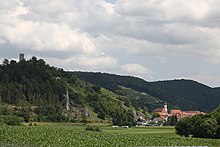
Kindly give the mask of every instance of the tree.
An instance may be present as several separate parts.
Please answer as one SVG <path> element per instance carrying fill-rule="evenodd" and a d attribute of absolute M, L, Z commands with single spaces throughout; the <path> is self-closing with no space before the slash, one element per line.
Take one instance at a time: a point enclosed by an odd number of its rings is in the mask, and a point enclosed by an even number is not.
<path fill-rule="evenodd" d="M 203 135 L 202 136 L 203 131 L 201 130 L 201 126 L 204 121 L 205 120 L 204 115 L 196 115 L 192 117 L 191 122 L 192 126 L 191 127 L 191 135 L 193 135 L 193 137 L 202 137 Z"/>
<path fill-rule="evenodd" d="M 101 89 L 102 88 L 98 85 L 93 85 L 92 88 L 94 91 L 95 92 L 99 93 Z"/>
<path fill-rule="evenodd" d="M 127 111 L 119 112 L 115 112 L 113 115 L 113 125 L 117 125 L 121 126 L 126 125 L 130 127 L 134 125 L 135 124 L 133 119 L 134 117 L 132 111 L 133 110 L 129 110 Z"/>
<path fill-rule="evenodd" d="M 206 138 L 212 138 L 216 135 L 218 127 L 217 122 L 215 119 L 211 118 L 208 118 L 204 120 L 204 121 L 200 126 L 200 130 L 202 131 L 199 137 Z"/>
<path fill-rule="evenodd" d="M 175 126 L 178 121 L 177 116 L 176 115 L 172 115 L 172 116 L 168 118 L 168 122 L 170 126 Z"/>
<path fill-rule="evenodd" d="M 4 59 L 3 62 L 3 66 L 7 66 L 9 64 L 9 60 L 8 59 Z"/>
<path fill-rule="evenodd" d="M 218 124 L 217 126 L 217 121 L 215 119 L 211 118 L 207 118 L 202 121 L 203 122 L 197 123 L 197 125 L 193 127 L 195 129 L 191 131 L 193 136 L 193 137 L 208 138 L 212 138 L 216 135 L 218 127 L 217 129 Z M 196 127 L 198 128 L 195 128 Z"/>
<path fill-rule="evenodd" d="M 191 130 L 191 118 L 187 117 L 182 119 L 176 124 L 175 128 L 176 130 L 176 134 L 180 135 L 181 136 L 189 137 Z"/>
<path fill-rule="evenodd" d="M 26 102 L 21 100 L 20 102 L 19 100 L 19 105 L 21 108 L 20 113 L 19 111 L 19 116 L 23 117 L 25 122 L 28 123 L 31 115 L 31 110 L 32 112 L 30 105 Z"/>
<path fill-rule="evenodd" d="M 160 117 L 160 114 L 156 112 L 152 114 L 152 118 L 154 119 L 155 118 Z"/>

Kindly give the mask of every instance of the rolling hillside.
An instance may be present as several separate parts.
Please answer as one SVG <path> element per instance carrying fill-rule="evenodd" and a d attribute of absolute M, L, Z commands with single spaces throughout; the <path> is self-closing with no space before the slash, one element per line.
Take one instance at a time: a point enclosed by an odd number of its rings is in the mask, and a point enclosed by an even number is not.
<path fill-rule="evenodd" d="M 217 107 L 220 103 L 220 88 L 212 88 L 192 80 L 172 80 L 168 81 L 150 82 L 145 81 L 139 78 L 127 76 L 122 76 L 111 74 L 103 73 L 81 72 L 74 72 L 70 73 L 75 75 L 81 79 L 91 83 L 99 85 L 113 91 L 120 89 L 119 86 L 123 86 L 127 88 L 130 88 L 136 91 L 141 92 L 147 93 L 147 94 L 166 102 L 168 102 L 171 106 L 179 108 L 183 110 L 199 110 L 207 112 L 212 110 Z"/>

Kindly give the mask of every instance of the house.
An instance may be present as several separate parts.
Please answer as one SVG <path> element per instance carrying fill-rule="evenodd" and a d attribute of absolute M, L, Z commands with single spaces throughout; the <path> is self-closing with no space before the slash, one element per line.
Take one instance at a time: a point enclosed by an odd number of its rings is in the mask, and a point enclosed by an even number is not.
<path fill-rule="evenodd" d="M 139 117 L 136 121 L 137 126 L 147 126 L 148 124 L 147 120 L 142 117 Z"/>
<path fill-rule="evenodd" d="M 157 126 L 162 126 L 166 120 L 164 120 L 164 119 L 160 117 L 157 117 L 153 119 L 151 123 Z"/>

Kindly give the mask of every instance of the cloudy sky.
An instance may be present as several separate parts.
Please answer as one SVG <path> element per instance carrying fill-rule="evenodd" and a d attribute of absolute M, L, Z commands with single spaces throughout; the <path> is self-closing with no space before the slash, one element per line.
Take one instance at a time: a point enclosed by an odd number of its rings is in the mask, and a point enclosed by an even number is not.
<path fill-rule="evenodd" d="M 220 86 L 220 17 L 219 0 L 0 0 L 0 60 L 6 59 L 17 59 L 20 52 L 24 53 L 27 60 L 33 56 L 43 59 L 51 65 L 63 68 L 68 70 L 97 71 L 142 77 L 148 81 L 152 81 L 183 78 L 196 80 L 213 87 Z"/>

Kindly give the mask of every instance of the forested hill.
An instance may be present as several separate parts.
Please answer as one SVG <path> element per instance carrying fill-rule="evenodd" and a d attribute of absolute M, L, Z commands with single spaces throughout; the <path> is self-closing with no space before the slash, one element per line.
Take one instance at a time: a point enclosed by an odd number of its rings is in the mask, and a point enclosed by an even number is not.
<path fill-rule="evenodd" d="M 0 66 L 0 122 L 4 120 L 6 124 L 11 116 L 20 117 L 24 118 L 24 121 L 28 122 L 29 120 L 34 121 L 84 121 L 82 122 L 91 121 L 98 121 L 102 120 L 111 121 L 115 124 L 120 125 L 133 123 L 134 109 L 130 104 L 124 105 L 126 97 L 115 94 L 108 90 L 96 85 L 85 82 L 73 75 L 69 74 L 62 69 L 49 66 L 43 59 L 38 59 L 33 57 L 29 60 L 23 60 L 19 62 L 13 60 L 9 61 L 6 58 Z M 144 112 L 140 108 L 140 113 Z"/>
<path fill-rule="evenodd" d="M 215 109 L 220 103 L 220 90 L 217 88 L 212 88 L 203 84 L 199 83 L 195 81 L 189 80 L 185 80 L 181 79 L 183 80 L 162 81 L 153 83 L 162 89 L 171 93 L 179 97 L 181 97 L 188 101 L 195 104 L 196 105 L 198 105 L 201 110 L 205 111 L 209 111 Z"/>
<path fill-rule="evenodd" d="M 154 97 L 158 98 L 171 104 L 178 107 L 183 110 L 199 110 L 207 112 L 212 110 L 216 108 L 220 103 L 220 88 L 212 88 L 192 80 L 172 80 L 168 81 L 150 82 L 145 81 L 139 78 L 127 76 L 122 76 L 111 74 L 103 73 L 81 72 L 73 72 L 73 74 L 77 76 L 81 79 L 91 83 L 99 85 L 113 91 L 120 89 L 119 86 L 122 86 L 133 89 L 140 92 L 144 92 Z"/>

